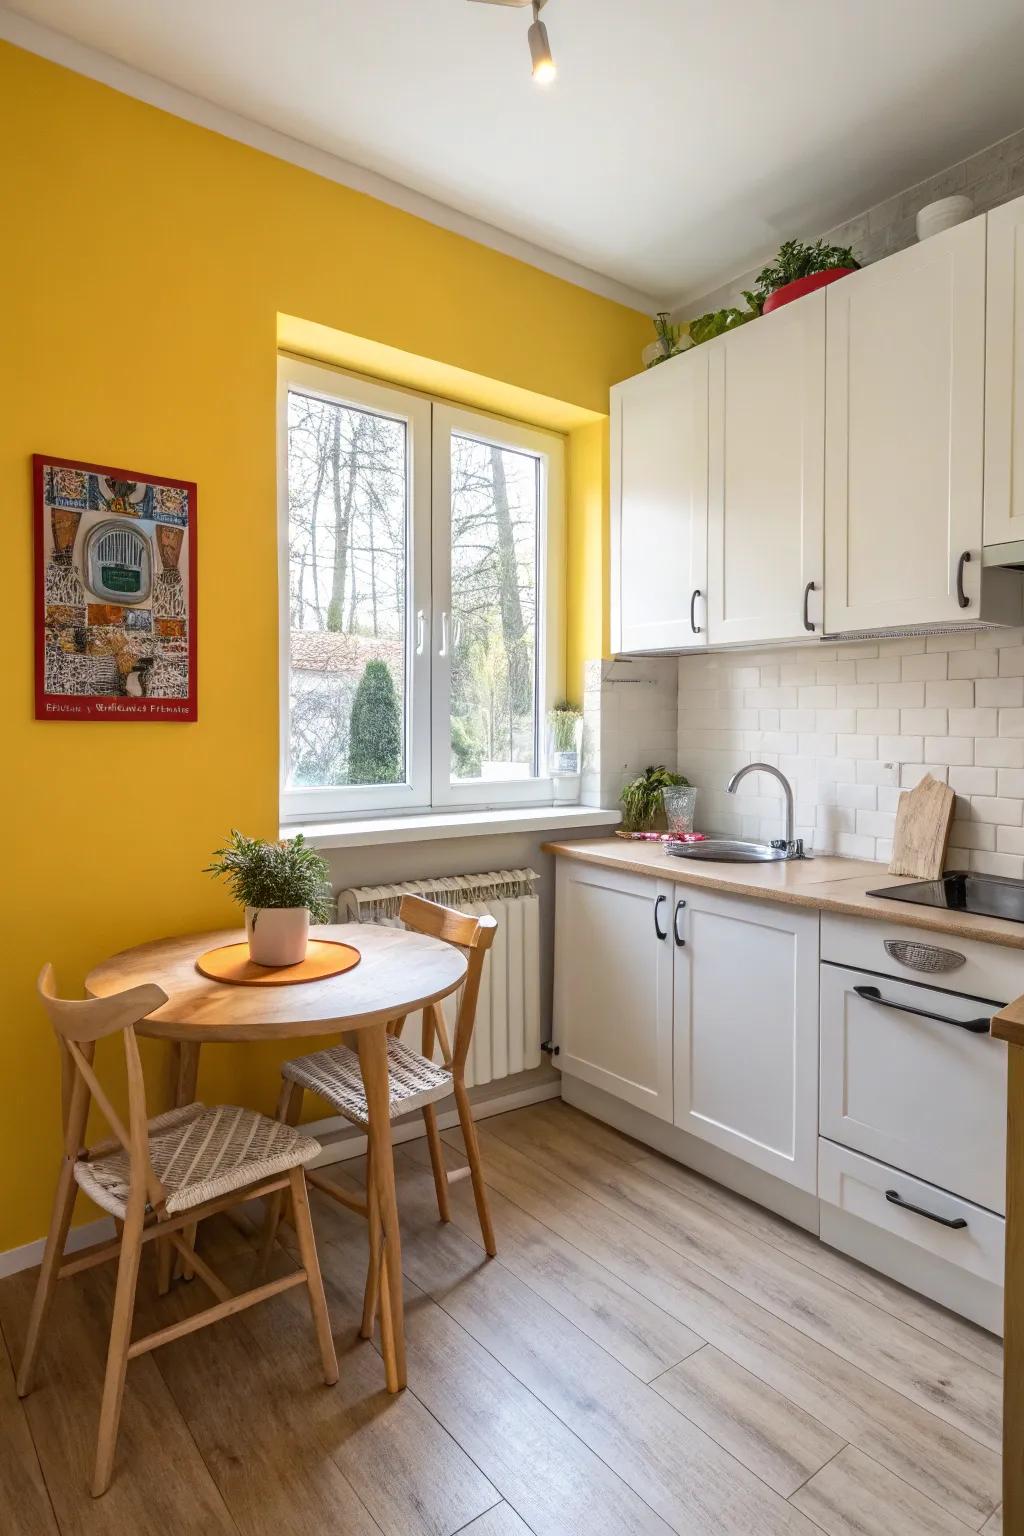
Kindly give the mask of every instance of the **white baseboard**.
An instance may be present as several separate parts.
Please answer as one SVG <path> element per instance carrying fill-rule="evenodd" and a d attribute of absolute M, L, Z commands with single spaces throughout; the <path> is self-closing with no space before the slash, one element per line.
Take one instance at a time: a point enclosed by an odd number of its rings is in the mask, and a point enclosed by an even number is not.
<path fill-rule="evenodd" d="M 560 1078 L 549 1080 L 477 1100 L 474 1104 L 474 1117 L 477 1121 L 545 1100 L 560 1097 Z M 38 1265 L 43 1257 L 45 1237 L 0 1253 L 0 1279 Z M 70 1254 L 91 1245 L 114 1238 L 113 1221 L 109 1216 L 71 1229 L 65 1251 Z M 324 1148 L 310 1166 L 321 1167 L 362 1156 L 366 1150 L 366 1136 L 355 1134 Z M 399 1144 L 426 1135 L 422 1116 L 417 1115 L 392 1127 L 392 1142 Z M 312 1135 L 323 1136 L 351 1126 L 342 1117 L 332 1117 L 302 1127 Z M 457 1112 L 453 1109 L 437 1115 L 440 1129 L 454 1128 L 458 1123 Z"/>
<path fill-rule="evenodd" d="M 37 1265 L 42 1261 L 46 1238 L 41 1238 L 22 1246 L 0 1253 L 0 1279 Z M 112 1218 L 108 1216 L 74 1228 L 70 1231 L 65 1250 L 68 1255 L 97 1243 L 113 1239 L 115 1232 Z"/>

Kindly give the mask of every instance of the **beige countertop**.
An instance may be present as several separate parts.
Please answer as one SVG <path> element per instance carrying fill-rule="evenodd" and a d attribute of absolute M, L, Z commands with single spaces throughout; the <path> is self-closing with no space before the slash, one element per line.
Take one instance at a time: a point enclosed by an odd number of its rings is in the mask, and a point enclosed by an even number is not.
<path fill-rule="evenodd" d="M 560 856 L 713 890 L 880 921 L 1024 950 L 1024 924 L 998 919 L 875 898 L 865 894 L 869 889 L 913 882 L 889 875 L 884 864 L 821 855 L 810 859 L 757 864 L 693 861 L 666 854 L 658 844 L 613 838 L 545 843 L 544 851 Z"/>

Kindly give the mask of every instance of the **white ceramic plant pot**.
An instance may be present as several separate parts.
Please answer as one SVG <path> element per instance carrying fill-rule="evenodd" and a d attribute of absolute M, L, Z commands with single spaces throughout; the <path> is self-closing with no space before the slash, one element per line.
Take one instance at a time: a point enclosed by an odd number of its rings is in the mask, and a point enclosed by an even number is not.
<path fill-rule="evenodd" d="M 957 225 L 972 217 L 974 209 L 973 200 L 967 195 L 955 195 L 941 199 L 923 207 L 916 215 L 916 229 L 918 241 L 922 241 Z"/>
<path fill-rule="evenodd" d="M 255 908 L 247 906 L 245 910 L 245 921 L 251 961 L 269 967 L 296 965 L 306 958 L 309 924 L 309 913 L 306 907 L 280 908 Z"/>

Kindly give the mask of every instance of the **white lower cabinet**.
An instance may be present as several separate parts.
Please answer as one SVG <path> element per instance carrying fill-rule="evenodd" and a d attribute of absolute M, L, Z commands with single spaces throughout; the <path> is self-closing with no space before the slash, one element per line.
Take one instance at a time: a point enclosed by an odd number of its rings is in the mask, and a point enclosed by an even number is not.
<path fill-rule="evenodd" d="M 674 1120 L 678 1127 L 801 1189 L 815 1192 L 818 1126 L 818 913 L 691 888 L 676 888 L 675 924 L 684 943 L 675 945 L 674 992 Z"/>
<path fill-rule="evenodd" d="M 672 1118 L 672 886 L 644 876 L 560 858 L 557 865 L 554 1024 L 561 1070 L 669 1122 Z"/>
<path fill-rule="evenodd" d="M 811 1194 L 816 1189 L 818 1061 L 818 914 L 755 900 L 730 897 L 565 859 L 557 867 L 555 1030 L 561 1070 L 634 1105 Z"/>

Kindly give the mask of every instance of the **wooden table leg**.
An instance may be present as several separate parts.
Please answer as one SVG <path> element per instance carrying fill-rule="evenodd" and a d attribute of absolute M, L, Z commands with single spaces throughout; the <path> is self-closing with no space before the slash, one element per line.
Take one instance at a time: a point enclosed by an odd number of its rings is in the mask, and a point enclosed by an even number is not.
<path fill-rule="evenodd" d="M 395 1185 L 390 1121 L 386 1028 L 382 1025 L 358 1031 L 358 1052 L 368 1108 L 368 1139 L 371 1149 L 370 1163 L 383 1235 L 383 1264 L 387 1284 L 381 1286 L 382 1342 L 385 1346 L 385 1361 L 388 1390 L 394 1392 L 404 1389 L 407 1380 L 405 1353 L 401 1247 Z M 384 1325 L 385 1307 L 392 1327 L 386 1331 Z M 386 1332 L 391 1332 L 391 1340 L 386 1342 Z"/>

